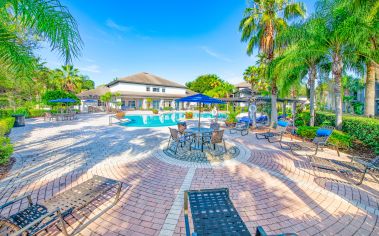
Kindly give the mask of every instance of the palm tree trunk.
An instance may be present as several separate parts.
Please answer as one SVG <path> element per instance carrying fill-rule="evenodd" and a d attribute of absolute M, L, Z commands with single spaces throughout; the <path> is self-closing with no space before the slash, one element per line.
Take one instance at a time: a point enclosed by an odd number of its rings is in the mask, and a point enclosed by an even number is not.
<path fill-rule="evenodd" d="M 276 79 L 273 79 L 271 93 L 271 126 L 274 126 L 277 122 L 277 92 Z"/>
<path fill-rule="evenodd" d="M 315 120 L 315 84 L 317 73 L 315 64 L 312 64 L 309 69 L 309 78 L 310 96 L 310 126 L 314 126 Z"/>
<path fill-rule="evenodd" d="M 335 97 L 335 106 L 336 120 L 336 124 L 335 124 L 337 129 L 341 129 L 342 127 L 342 113 L 343 115 L 342 108 L 342 96 L 341 92 L 342 88 L 341 77 L 343 68 L 343 64 L 341 56 L 337 52 L 333 53 L 333 60 L 332 71 L 335 83 L 335 89 L 334 87 Z"/>
<path fill-rule="evenodd" d="M 367 64 L 367 75 L 365 89 L 365 113 L 364 111 L 365 116 L 374 116 L 375 114 L 375 75 L 376 67 L 375 62 L 371 61 Z"/>

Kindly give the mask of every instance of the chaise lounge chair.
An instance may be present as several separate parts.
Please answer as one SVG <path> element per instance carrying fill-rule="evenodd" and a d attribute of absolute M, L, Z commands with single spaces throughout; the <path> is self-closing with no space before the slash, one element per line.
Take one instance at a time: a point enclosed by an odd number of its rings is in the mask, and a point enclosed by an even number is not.
<path fill-rule="evenodd" d="M 276 142 L 280 140 L 273 141 L 269 138 L 279 137 L 283 137 L 282 136 L 286 131 L 289 124 L 289 122 L 287 121 L 281 120 L 279 121 L 278 122 L 276 127 L 274 131 L 269 130 L 268 132 L 260 133 L 256 133 L 256 138 L 259 139 L 266 139 L 270 142 Z"/>
<path fill-rule="evenodd" d="M 242 122 L 244 121 L 236 123 L 235 127 L 231 128 L 230 130 L 230 134 L 235 134 L 233 133 L 241 132 L 241 135 L 244 136 L 248 134 L 249 132 L 249 123 L 247 122 Z"/>
<path fill-rule="evenodd" d="M 229 190 L 226 188 L 221 188 L 217 189 L 190 190 L 184 192 L 184 218 L 185 222 L 186 236 L 219 235 L 229 235 L 250 236 L 251 234 L 243 221 L 239 215 L 230 198 L 229 197 Z M 255 235 L 260 236 L 268 236 L 261 226 L 258 226 Z M 193 234 L 191 234 L 191 228 L 189 218 L 189 204 L 191 213 Z M 295 234 L 279 234 L 282 235 L 297 235 Z"/>
<path fill-rule="evenodd" d="M 290 142 L 282 141 L 282 138 L 279 140 L 281 148 L 285 149 L 289 149 L 294 155 L 300 155 L 295 151 L 299 151 L 303 150 L 308 151 L 312 151 L 316 152 L 312 155 L 316 155 L 320 147 L 321 149 L 329 144 L 327 142 L 330 137 L 331 136 L 334 129 L 334 127 L 326 126 L 324 126 L 319 128 L 316 132 L 316 137 L 311 141 L 313 142 Z M 340 155 L 338 148 L 338 147 L 334 146 L 339 157 Z"/>
<path fill-rule="evenodd" d="M 60 229 L 65 236 L 69 235 L 66 226 L 64 218 L 70 214 L 81 209 L 89 204 L 99 197 L 105 194 L 111 190 L 116 189 L 115 197 L 113 203 L 91 219 L 88 220 L 71 232 L 71 235 L 76 234 L 112 207 L 119 201 L 122 184 L 123 183 L 118 181 L 99 176 L 94 176 L 94 177 L 70 189 L 50 198 L 41 203 L 33 203 L 30 195 L 23 196 L 15 199 L 0 206 L 0 211 L 18 202 L 22 203 L 25 198 L 28 200 L 28 204 L 26 208 L 15 213 L 6 218 L 4 217 L 0 217 L 0 229 L 1 235 L 35 235 L 42 231 L 47 229 L 54 224 L 59 223 Z"/>
<path fill-rule="evenodd" d="M 375 181 L 379 183 L 379 156 L 373 159 L 368 159 L 360 157 L 360 158 L 356 157 L 352 157 L 350 162 L 346 161 L 343 161 L 327 159 L 314 156 L 309 156 L 310 161 L 312 166 L 318 168 L 330 170 L 338 172 L 345 174 L 345 177 L 355 176 L 355 174 L 358 174 L 358 181 L 353 183 L 358 185 L 362 184 L 364 180 L 366 173 L 371 175 Z"/>

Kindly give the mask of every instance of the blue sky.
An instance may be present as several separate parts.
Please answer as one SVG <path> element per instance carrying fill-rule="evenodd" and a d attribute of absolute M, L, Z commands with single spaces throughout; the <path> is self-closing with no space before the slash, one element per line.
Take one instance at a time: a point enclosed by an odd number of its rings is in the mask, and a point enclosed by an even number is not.
<path fill-rule="evenodd" d="M 77 1 L 61 0 L 62 4 L 66 5 L 77 21 L 84 44 L 81 57 L 73 62 L 74 66 L 80 69 L 83 74 L 87 74 L 98 85 L 109 82 L 116 77 L 122 77 L 144 71 L 184 84 L 202 74 L 213 73 L 234 84 L 242 81 L 243 71 L 250 65 L 255 64 L 255 57 L 246 55 L 246 44 L 240 42 L 239 22 L 242 17 L 247 2 L 243 0 L 194 0 L 188 1 L 166 0 L 113 1 L 91 0 L 83 0 Z M 47 46 L 35 52 L 52 68 L 59 67 L 62 63 L 56 52 L 52 53 Z M 314 0 L 306 0 L 305 4 L 309 13 L 313 11 Z"/>

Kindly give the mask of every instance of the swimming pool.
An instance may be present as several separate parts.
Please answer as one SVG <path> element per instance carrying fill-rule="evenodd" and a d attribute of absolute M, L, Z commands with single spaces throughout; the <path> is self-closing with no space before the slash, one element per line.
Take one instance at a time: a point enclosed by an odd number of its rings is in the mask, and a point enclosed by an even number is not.
<path fill-rule="evenodd" d="M 176 125 L 178 121 L 185 118 L 185 117 L 184 113 L 183 113 L 177 112 L 179 113 L 170 113 L 158 115 L 127 115 L 124 117 L 132 121 L 131 122 L 121 123 L 121 125 L 131 127 L 156 127 L 169 126 Z M 212 114 L 210 113 L 201 113 L 201 118 L 214 118 Z M 198 113 L 194 112 L 193 115 L 194 119 L 198 118 Z M 217 117 L 222 118 L 226 118 L 226 114 L 221 114 Z"/>

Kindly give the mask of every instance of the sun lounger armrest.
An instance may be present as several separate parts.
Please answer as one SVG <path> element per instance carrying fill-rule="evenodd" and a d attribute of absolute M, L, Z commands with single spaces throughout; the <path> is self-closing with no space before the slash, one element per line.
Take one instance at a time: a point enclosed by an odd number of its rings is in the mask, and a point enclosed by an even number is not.
<path fill-rule="evenodd" d="M 35 220 L 18 231 L 11 235 L 12 236 L 22 235 L 25 232 L 35 225 L 39 223 L 43 220 L 48 217 L 52 217 L 55 214 L 57 214 L 57 216 L 61 213 L 59 208 L 57 208 L 54 210 L 49 212 Z M 42 230 L 49 226 L 55 219 L 52 220 L 40 226 L 38 226 L 38 231 Z"/>
<path fill-rule="evenodd" d="M 32 203 L 31 200 L 31 195 L 29 194 L 30 195 L 26 195 L 19 197 L 16 198 L 11 201 L 7 202 L 4 204 L 0 206 L 0 210 L 2 210 L 4 208 L 24 199 L 24 198 L 28 198 L 30 204 Z"/>
<path fill-rule="evenodd" d="M 256 228 L 256 234 L 254 235 L 259 236 L 267 236 L 267 234 L 264 230 L 263 227 L 259 226 Z"/>
<path fill-rule="evenodd" d="M 191 236 L 189 221 L 188 214 L 188 193 L 186 190 L 184 193 L 184 212 L 185 224 L 186 236 Z"/>

